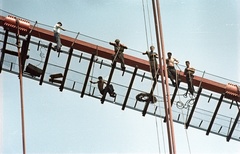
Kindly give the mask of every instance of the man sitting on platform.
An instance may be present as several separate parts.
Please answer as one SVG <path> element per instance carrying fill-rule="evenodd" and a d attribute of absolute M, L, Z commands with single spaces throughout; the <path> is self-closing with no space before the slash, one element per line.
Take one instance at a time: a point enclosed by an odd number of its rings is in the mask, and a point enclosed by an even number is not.
<path fill-rule="evenodd" d="M 104 84 L 107 84 L 107 82 L 103 80 L 102 76 L 99 76 L 98 79 L 99 80 L 95 82 L 91 81 L 90 82 L 90 83 L 97 84 L 98 84 L 98 88 L 100 93 L 101 93 L 103 96 L 105 91 L 108 92 L 111 97 L 116 97 L 116 92 L 115 94 L 114 89 L 112 85 L 113 84 L 109 84 L 109 86 L 104 88 Z"/>

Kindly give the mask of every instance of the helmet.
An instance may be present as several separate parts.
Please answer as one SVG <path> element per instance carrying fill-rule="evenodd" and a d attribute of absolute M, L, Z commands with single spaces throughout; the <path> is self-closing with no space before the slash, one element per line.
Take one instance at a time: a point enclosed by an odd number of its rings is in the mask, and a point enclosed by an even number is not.
<path fill-rule="evenodd" d="M 118 43 L 121 41 L 118 39 L 116 39 L 115 42 Z"/>
<path fill-rule="evenodd" d="M 154 45 L 150 46 L 150 50 L 154 50 L 156 48 L 153 46 Z"/>
<path fill-rule="evenodd" d="M 62 23 L 60 22 L 56 23 L 62 26 Z"/>

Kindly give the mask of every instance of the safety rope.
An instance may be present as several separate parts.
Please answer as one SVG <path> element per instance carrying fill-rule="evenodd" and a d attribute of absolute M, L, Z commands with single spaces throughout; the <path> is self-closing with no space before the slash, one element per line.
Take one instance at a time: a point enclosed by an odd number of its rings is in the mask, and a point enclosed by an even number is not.
<path fill-rule="evenodd" d="M 42 47 L 38 50 L 40 50 L 40 52 L 39 56 L 41 60 L 40 61 L 36 66 L 40 66 L 41 63 L 43 63 L 43 58 L 45 58 L 45 56 L 42 50 L 43 47 Z M 45 51 L 47 50 L 45 49 L 44 47 Z"/>
<path fill-rule="evenodd" d="M 188 146 L 189 153 L 191 154 L 191 150 L 190 145 L 188 133 L 186 127 L 186 122 L 183 111 L 184 107 L 181 109 L 181 110 L 183 121 L 183 123 L 185 130 L 186 137 Z M 179 90 L 178 89 L 177 94 L 178 92 L 179 102 L 182 102 L 181 99 L 179 92 Z M 177 86 L 180 84 L 176 84 L 176 88 L 180 88 Z M 181 70 L 179 67 L 180 71 L 181 73 Z"/>
<path fill-rule="evenodd" d="M 45 58 L 45 56 L 42 50 L 42 48 L 44 48 L 46 52 L 48 50 L 44 47 L 40 46 L 41 44 L 42 39 L 40 34 L 38 31 L 38 36 L 40 39 L 39 38 L 39 43 L 37 47 L 37 51 L 41 50 L 40 51 L 39 56 L 41 60 L 40 60 L 39 64 L 35 65 L 38 66 L 42 63 L 43 63 L 43 58 Z M 36 27 L 39 27 L 37 25 L 39 24 L 37 22 Z"/>
<path fill-rule="evenodd" d="M 191 154 L 191 149 L 190 144 L 189 137 L 186 127 L 186 122 L 185 117 L 183 112 L 183 108 L 181 109 L 182 115 L 183 123 L 185 131 L 187 143 L 189 152 Z M 180 96 L 179 94 L 179 101 L 181 101 Z M 188 107 L 188 109 L 189 109 L 189 108 Z M 187 119 L 187 116 L 186 117 Z"/>
<path fill-rule="evenodd" d="M 43 52 L 42 53 L 42 48 L 44 48 L 46 50 L 44 47 L 40 46 L 42 40 L 42 38 L 39 32 L 38 31 L 38 36 L 40 39 L 39 40 L 39 44 L 37 48 L 37 50 L 38 52 L 38 48 L 40 51 L 39 58 L 40 56 L 41 60 L 40 63 L 36 66 L 39 66 L 42 62 L 44 61 L 42 61 L 45 56 Z M 39 24 L 37 22 L 36 27 L 39 27 L 37 25 Z M 39 48 L 40 47 L 40 50 Z"/>

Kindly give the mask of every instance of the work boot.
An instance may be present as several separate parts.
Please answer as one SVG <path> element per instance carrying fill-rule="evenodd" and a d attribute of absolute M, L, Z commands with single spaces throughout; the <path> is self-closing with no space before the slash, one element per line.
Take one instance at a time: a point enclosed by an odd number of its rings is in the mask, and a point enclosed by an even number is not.
<path fill-rule="evenodd" d="M 52 50 L 56 51 L 57 47 L 58 46 L 54 46 L 53 48 L 52 46 Z"/>
<path fill-rule="evenodd" d="M 125 66 L 121 68 L 123 72 L 124 70 L 125 72 L 126 67 Z"/>
<path fill-rule="evenodd" d="M 116 97 L 116 93 L 114 92 L 109 95 L 112 97 Z"/>

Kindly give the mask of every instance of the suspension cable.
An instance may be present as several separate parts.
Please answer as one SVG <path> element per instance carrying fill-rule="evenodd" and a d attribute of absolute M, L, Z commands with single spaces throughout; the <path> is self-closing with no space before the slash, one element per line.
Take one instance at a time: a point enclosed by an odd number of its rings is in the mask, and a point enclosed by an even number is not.
<path fill-rule="evenodd" d="M 147 29 L 146 18 L 145 13 L 146 15 L 145 10 L 144 0 L 142 0 L 143 16 L 144 18 L 145 31 L 147 46 L 147 50 L 149 46 L 148 39 L 148 34 Z"/>
<path fill-rule="evenodd" d="M 150 13 L 148 4 L 147 2 L 147 8 L 148 16 L 148 20 L 150 33 L 151 44 L 153 45 L 153 40 L 152 37 L 153 39 L 152 35 L 151 24 L 150 19 L 150 15 L 149 11 Z M 149 0 L 145 0 L 147 1 Z"/>
<path fill-rule="evenodd" d="M 145 31 L 147 46 L 147 52 L 149 47 L 148 37 L 147 24 L 146 17 L 145 13 L 146 15 L 145 9 L 144 0 L 142 0 L 143 14 L 144 19 Z M 155 122 L 157 135 L 158 145 L 158 149 L 159 153 L 161 153 L 160 142 L 159 137 L 160 139 L 159 133 L 158 129 L 159 130 L 158 126 L 157 117 L 155 114 Z M 155 71 L 157 66 L 155 66 L 155 62 L 153 61 L 154 68 L 151 68 L 152 67 L 151 64 L 150 65 L 150 73 L 154 73 L 151 71 Z M 151 85 L 153 85 L 153 81 L 154 79 L 154 81 L 157 80 L 157 73 L 156 71 L 154 75 L 156 75 L 152 77 L 153 79 L 152 81 L 151 79 Z M 164 139 L 163 127 L 162 129 L 162 134 L 163 138 Z M 164 148 L 164 151 L 166 151 L 165 148 L 165 144 L 163 139 Z M 151 44 L 153 43 L 152 40 L 152 36 L 150 33 L 151 39 Z M 150 63 L 150 58 L 151 58 L 148 54 L 149 62 Z M 150 25 L 150 20 L 148 20 L 149 22 L 149 27 Z M 148 19 L 149 17 L 149 11 L 148 13 Z M 151 97 L 153 98 L 153 94 L 154 95 L 153 93 Z M 147 7 L 148 11 L 150 10 Z M 151 30 L 150 28 L 150 32 L 151 34 Z M 160 108 L 160 104 L 159 102 L 159 106 Z M 158 89 L 157 86 L 156 88 Z M 162 127 L 162 122 L 161 125 Z M 160 110 L 159 111 L 160 113 Z"/>
<path fill-rule="evenodd" d="M 163 122 L 161 119 L 160 121 L 162 132 L 162 137 L 163 145 L 164 153 L 166 153 L 166 147 L 165 140 L 164 133 L 163 129 L 164 131 L 163 126 Z M 159 113 L 161 116 L 161 112 L 160 109 L 159 109 Z M 159 108 L 160 108 L 160 102 L 159 103 Z"/>
<path fill-rule="evenodd" d="M 157 116 L 155 114 L 155 120 L 156 128 L 157 136 L 158 144 L 158 148 L 159 154 L 161 153 L 160 145 L 159 134 L 159 130 L 158 132 L 159 128 L 158 127 Z"/>
<path fill-rule="evenodd" d="M 163 145 L 164 153 L 166 153 L 166 148 L 164 147 L 166 147 L 164 135 L 163 122 L 164 121 L 160 120 L 162 136 Z M 160 138 L 158 130 L 159 130 L 158 125 L 157 119 L 157 115 L 155 115 L 156 128 L 157 132 L 158 143 L 159 153 L 161 153 L 160 145 L 160 141 L 159 138 Z M 160 101 L 158 101 L 159 105 L 158 103 L 159 107 L 159 115 L 161 115 L 161 111 L 160 108 L 161 106 Z M 157 89 L 157 95 L 159 96 L 158 84 L 156 85 L 157 87 L 156 86 Z"/>

